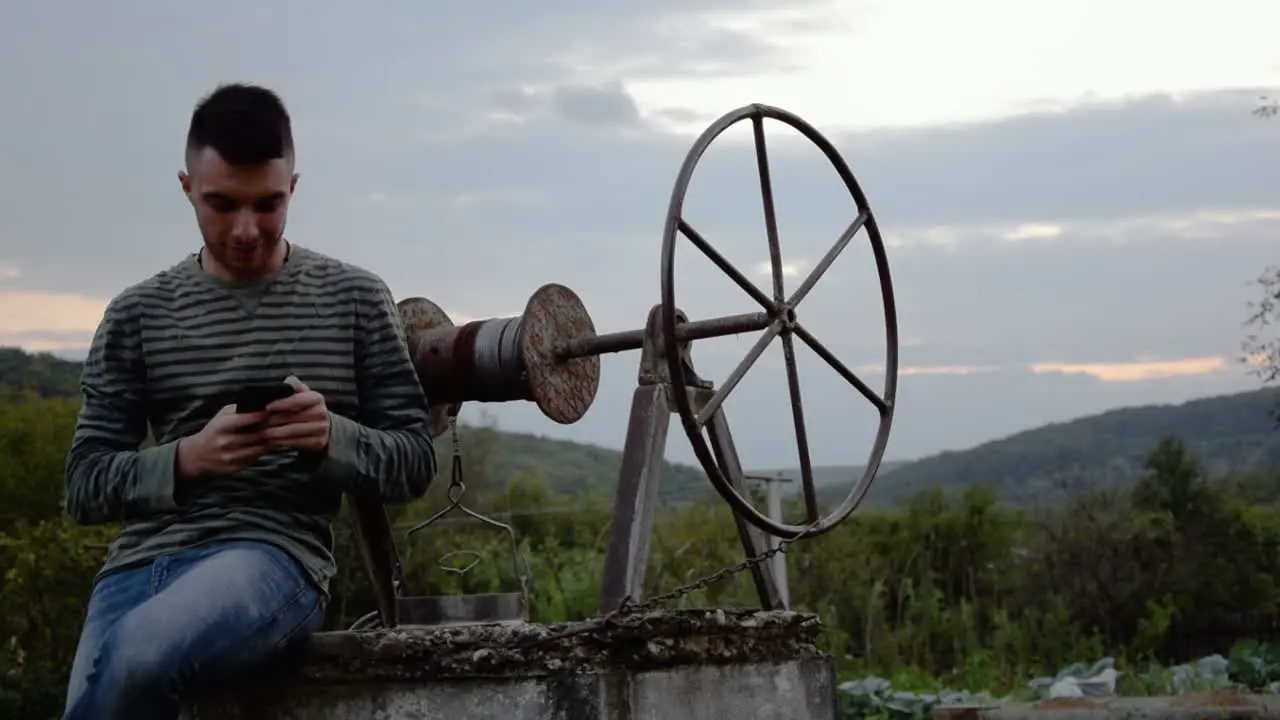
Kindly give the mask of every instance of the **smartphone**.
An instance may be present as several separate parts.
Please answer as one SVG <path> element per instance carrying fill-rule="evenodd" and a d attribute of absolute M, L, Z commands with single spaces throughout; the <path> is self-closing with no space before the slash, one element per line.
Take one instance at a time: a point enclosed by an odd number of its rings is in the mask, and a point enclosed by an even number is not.
<path fill-rule="evenodd" d="M 237 414 L 261 412 L 272 402 L 289 397 L 295 393 L 294 388 L 286 383 L 264 383 L 244 386 L 237 392 L 235 402 Z"/>

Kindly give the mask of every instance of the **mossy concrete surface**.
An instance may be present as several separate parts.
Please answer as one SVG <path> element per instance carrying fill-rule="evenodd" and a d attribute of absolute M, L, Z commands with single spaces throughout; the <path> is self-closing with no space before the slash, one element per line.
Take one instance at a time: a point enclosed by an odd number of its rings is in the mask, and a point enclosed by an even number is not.
<path fill-rule="evenodd" d="M 201 702 L 190 715 L 201 720 L 310 720 L 491 718 L 526 720 L 836 720 L 835 680 L 831 662 L 816 646 L 820 626 L 816 616 L 804 613 L 736 611 L 714 609 L 648 613 L 560 625 L 520 624 L 317 634 L 300 664 L 287 673 L 230 695 Z"/>

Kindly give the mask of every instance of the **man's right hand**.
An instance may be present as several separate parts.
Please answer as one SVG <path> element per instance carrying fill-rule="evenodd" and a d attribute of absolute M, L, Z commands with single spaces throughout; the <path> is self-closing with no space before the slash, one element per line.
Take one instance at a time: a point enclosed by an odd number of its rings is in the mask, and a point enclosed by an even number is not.
<path fill-rule="evenodd" d="M 266 419 L 266 413 L 237 413 L 235 405 L 224 406 L 199 433 L 181 439 L 177 449 L 177 468 L 181 477 L 193 479 L 209 475 L 226 475 L 236 473 L 253 465 L 269 448 L 262 434 L 261 425 Z"/>

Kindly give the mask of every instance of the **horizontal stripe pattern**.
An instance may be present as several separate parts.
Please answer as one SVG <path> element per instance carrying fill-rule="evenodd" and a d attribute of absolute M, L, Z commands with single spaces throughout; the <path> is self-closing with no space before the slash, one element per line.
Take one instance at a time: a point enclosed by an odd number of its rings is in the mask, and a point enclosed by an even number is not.
<path fill-rule="evenodd" d="M 275 276 L 253 286 L 234 287 L 204 273 L 193 256 L 120 294 L 109 303 L 84 365 L 81 408 L 66 467 L 67 512 L 83 524 L 122 522 L 123 530 L 111 546 L 101 574 L 144 563 L 166 553 L 212 540 L 253 539 L 271 542 L 293 555 L 323 589 L 334 573 L 331 521 L 340 508 L 342 492 L 376 492 L 387 502 L 406 502 L 423 495 L 437 468 L 428 430 L 427 403 L 409 357 L 398 312 L 385 282 L 372 273 L 295 245 L 286 263 Z M 357 422 L 355 452 L 340 470 L 291 450 L 271 452 L 242 474 L 193 481 L 181 507 L 164 493 L 163 476 L 177 440 L 198 432 L 245 384 L 281 381 L 292 374 L 325 397 L 330 412 Z M 149 430 L 157 447 L 140 450 Z"/>

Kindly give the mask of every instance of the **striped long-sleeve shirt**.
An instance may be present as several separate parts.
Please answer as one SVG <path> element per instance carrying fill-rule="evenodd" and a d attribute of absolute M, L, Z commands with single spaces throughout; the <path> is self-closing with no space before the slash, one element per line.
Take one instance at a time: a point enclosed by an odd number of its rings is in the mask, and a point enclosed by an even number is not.
<path fill-rule="evenodd" d="M 399 316 L 386 284 L 372 273 L 294 245 L 284 266 L 271 277 L 249 285 L 228 284 L 202 271 L 194 255 L 120 294 L 110 302 L 91 345 L 82 376 L 83 401 L 66 466 L 66 509 L 78 523 L 123 523 L 99 575 L 150 561 L 161 554 L 213 540 L 250 539 L 272 543 L 295 557 L 324 591 L 334 572 L 331 521 L 340 508 L 342 492 L 377 493 L 387 503 L 403 503 L 422 496 L 437 468 L 428 428 L 428 405 L 409 357 Z M 330 447 L 322 459 L 289 450 L 272 451 L 240 474 L 190 480 L 178 502 L 174 497 L 177 440 L 198 432 L 245 384 L 279 382 L 291 374 L 325 397 L 331 418 Z M 149 427 L 156 444 L 142 449 Z"/>

